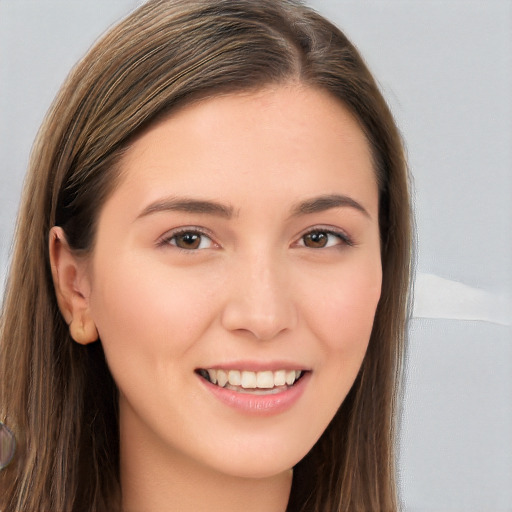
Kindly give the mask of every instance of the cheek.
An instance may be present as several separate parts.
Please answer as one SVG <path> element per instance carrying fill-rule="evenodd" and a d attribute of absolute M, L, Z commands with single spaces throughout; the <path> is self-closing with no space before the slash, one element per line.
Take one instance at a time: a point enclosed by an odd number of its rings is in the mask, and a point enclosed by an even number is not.
<path fill-rule="evenodd" d="M 166 356 L 176 358 L 183 355 L 212 319 L 214 298 L 205 287 L 199 287 L 197 282 L 187 284 L 180 275 L 170 272 L 168 268 L 159 266 L 159 262 L 147 264 L 142 260 L 128 262 L 118 261 L 116 266 L 107 273 L 96 276 L 97 285 L 91 297 L 91 310 L 106 352 L 111 354 L 110 360 L 114 365 L 116 360 L 138 357 L 156 364 Z"/>
<path fill-rule="evenodd" d="M 381 288 L 381 272 L 380 261 L 373 264 L 353 266 L 331 276 L 330 280 L 325 283 L 322 293 L 317 295 L 311 305 L 310 325 L 316 330 L 320 339 L 324 340 L 327 349 L 333 351 L 347 352 L 352 350 L 357 354 L 364 355 L 373 326 L 375 312 L 380 298 Z"/>
<path fill-rule="evenodd" d="M 317 343 L 316 363 L 313 375 L 318 395 L 311 400 L 312 405 L 310 415 L 316 419 L 311 424 L 311 435 L 319 435 L 329 424 L 349 392 L 357 376 L 366 353 L 373 326 L 375 313 L 380 296 L 381 284 L 380 261 L 378 264 L 359 267 L 355 264 L 330 274 L 330 278 L 323 281 L 322 291 L 310 296 L 307 320 L 309 330 L 314 333 Z"/>

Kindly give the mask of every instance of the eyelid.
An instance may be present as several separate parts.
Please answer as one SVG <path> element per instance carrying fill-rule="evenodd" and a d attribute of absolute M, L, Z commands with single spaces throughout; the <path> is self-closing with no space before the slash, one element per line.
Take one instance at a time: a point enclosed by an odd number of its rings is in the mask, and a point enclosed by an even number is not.
<path fill-rule="evenodd" d="M 207 229 L 203 227 L 191 225 L 192 226 L 182 226 L 169 230 L 157 239 L 156 246 L 171 246 L 186 252 L 196 252 L 205 249 L 184 249 L 179 247 L 175 244 L 170 243 L 173 238 L 182 234 L 190 233 L 200 235 L 209 239 L 214 247 L 220 246 L 215 240 L 213 234 Z M 319 225 L 308 228 L 300 233 L 295 239 L 296 241 L 291 245 L 298 245 L 304 247 L 306 245 L 300 243 L 304 237 L 311 233 L 322 232 L 337 237 L 340 241 L 340 245 L 354 246 L 355 243 L 351 236 L 344 230 L 337 227 L 323 225 Z"/>
<path fill-rule="evenodd" d="M 303 231 L 297 238 L 297 245 L 306 235 L 317 232 L 321 232 L 335 236 L 340 239 L 340 245 L 346 245 L 351 247 L 356 245 L 352 237 L 344 230 L 338 227 L 322 225 L 313 226 Z M 303 243 L 300 247 L 306 247 Z"/>
<path fill-rule="evenodd" d="M 170 230 L 166 232 L 161 236 L 157 239 L 156 244 L 159 247 L 166 246 L 170 246 L 182 251 L 191 253 L 199 251 L 205 249 L 184 249 L 174 244 L 170 243 L 173 238 L 180 235 L 189 233 L 193 234 L 197 234 L 210 239 L 214 247 L 219 247 L 219 244 L 215 241 L 213 236 L 211 232 L 203 227 L 196 226 L 190 225 L 192 226 L 181 226 Z"/>

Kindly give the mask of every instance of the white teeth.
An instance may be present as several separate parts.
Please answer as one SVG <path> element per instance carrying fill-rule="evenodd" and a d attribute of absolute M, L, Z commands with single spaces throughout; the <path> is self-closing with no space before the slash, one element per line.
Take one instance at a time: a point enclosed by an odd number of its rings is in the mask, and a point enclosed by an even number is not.
<path fill-rule="evenodd" d="M 228 373 L 228 378 L 229 384 L 236 386 L 240 386 L 241 384 L 241 375 L 240 371 L 236 370 L 230 370 Z"/>
<path fill-rule="evenodd" d="M 222 387 L 224 387 L 228 381 L 228 377 L 226 372 L 223 370 L 219 370 L 221 369 L 217 370 L 217 384 Z"/>
<path fill-rule="evenodd" d="M 209 377 L 211 382 L 215 384 L 217 383 L 217 372 L 215 369 L 212 369 L 208 370 Z"/>
<path fill-rule="evenodd" d="M 241 376 L 241 386 L 246 389 L 249 388 L 256 388 L 257 386 L 257 378 L 256 373 L 247 371 L 242 371 Z"/>
<path fill-rule="evenodd" d="M 284 370 L 281 370 L 274 372 L 274 385 L 277 386 L 284 386 L 286 383 L 286 371 Z"/>
<path fill-rule="evenodd" d="M 295 371 L 293 370 L 286 372 L 286 384 L 288 385 L 292 385 L 295 381 L 296 377 L 295 376 Z"/>
<path fill-rule="evenodd" d="M 256 375 L 256 387 L 264 389 L 269 389 L 274 387 L 274 376 L 272 371 L 264 371 L 262 372 L 258 372 Z"/>
<path fill-rule="evenodd" d="M 208 369 L 206 371 L 211 382 L 221 387 L 240 387 L 244 389 L 257 389 L 268 390 L 280 387 L 293 385 L 303 372 L 300 370 L 279 370 L 274 372 L 269 370 L 257 372 L 249 371 L 213 369 Z"/>

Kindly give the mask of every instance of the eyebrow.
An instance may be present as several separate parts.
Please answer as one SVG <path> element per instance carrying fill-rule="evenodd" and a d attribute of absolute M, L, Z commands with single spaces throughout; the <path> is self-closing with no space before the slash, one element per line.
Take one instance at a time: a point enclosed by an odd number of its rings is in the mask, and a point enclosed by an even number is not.
<path fill-rule="evenodd" d="M 137 219 L 159 212 L 176 211 L 188 213 L 211 215 L 217 216 L 228 219 L 233 218 L 234 210 L 232 206 L 222 204 L 215 201 L 186 198 L 167 198 L 165 199 L 156 201 L 150 204 L 138 215 Z M 352 208 L 364 214 L 366 217 L 371 218 L 367 210 L 358 202 L 349 196 L 337 194 L 331 194 L 329 195 L 322 195 L 299 203 L 292 207 L 292 212 L 291 216 L 299 216 L 317 213 L 329 210 L 335 208 L 347 207 Z"/>
<path fill-rule="evenodd" d="M 371 217 L 367 210 L 358 202 L 349 196 L 337 194 L 333 194 L 329 195 L 324 195 L 301 202 L 292 208 L 292 216 L 298 216 L 322 212 L 334 208 L 347 207 L 352 208 L 362 213 L 367 217 L 371 219 Z"/>
<path fill-rule="evenodd" d="M 166 199 L 157 201 L 150 204 L 136 217 L 139 218 L 158 212 L 175 211 L 189 213 L 212 215 L 230 219 L 233 215 L 233 208 L 214 201 L 204 200 L 199 200 L 188 198 L 168 198 Z"/>

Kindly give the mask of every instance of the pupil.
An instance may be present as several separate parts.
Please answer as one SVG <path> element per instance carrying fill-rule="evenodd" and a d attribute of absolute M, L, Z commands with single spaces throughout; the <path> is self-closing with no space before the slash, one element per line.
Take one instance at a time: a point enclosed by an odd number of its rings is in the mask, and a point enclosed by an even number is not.
<path fill-rule="evenodd" d="M 178 242 L 182 242 L 180 243 L 177 244 L 180 245 L 186 248 L 196 248 L 199 246 L 200 240 L 200 235 L 191 233 L 187 233 L 182 235 L 178 238 Z"/>
<path fill-rule="evenodd" d="M 308 245 L 311 247 L 319 248 L 320 247 L 324 247 L 327 242 L 327 236 L 325 233 L 321 232 L 314 232 L 307 235 L 306 236 L 306 245 Z"/>

